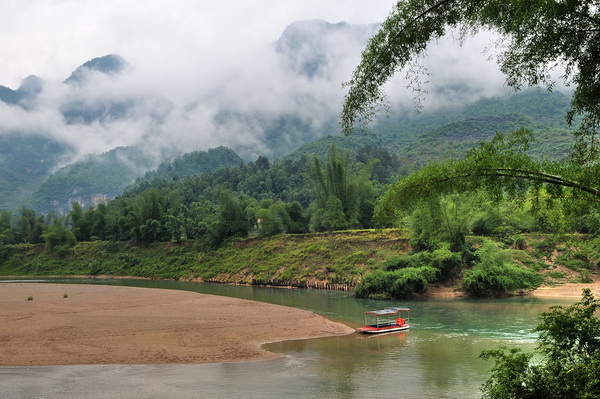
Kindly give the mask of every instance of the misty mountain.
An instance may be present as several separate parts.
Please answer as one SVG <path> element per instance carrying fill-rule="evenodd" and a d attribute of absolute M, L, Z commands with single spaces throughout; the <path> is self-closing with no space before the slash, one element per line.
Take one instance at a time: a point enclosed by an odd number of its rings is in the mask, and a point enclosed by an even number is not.
<path fill-rule="evenodd" d="M 334 72 L 345 62 L 356 57 L 354 50 L 355 45 L 359 46 L 365 43 L 377 30 L 378 24 L 357 26 L 342 22 L 333 24 L 320 20 L 313 20 L 309 21 L 299 21 L 289 25 L 284 31 L 281 36 L 274 44 L 275 52 L 283 57 L 288 68 L 301 76 L 312 78 L 330 78 L 334 76 Z"/>
<path fill-rule="evenodd" d="M 24 79 L 17 90 L 13 90 L 7 87 L 0 85 L 0 101 L 10 105 L 18 105 L 29 110 L 33 106 L 33 102 L 42 90 L 43 84 L 42 80 L 36 76 L 32 75 Z"/>
<path fill-rule="evenodd" d="M 79 67 L 63 82 L 76 88 L 71 91 L 71 96 L 62 106 L 60 110 L 66 123 L 70 125 L 77 124 L 89 125 L 95 123 L 107 126 L 111 124 L 146 118 L 158 124 L 168 115 L 172 106 L 171 102 L 160 96 L 142 95 L 138 93 L 126 93 L 118 95 L 110 90 L 106 93 L 102 85 L 106 84 L 111 85 L 118 84 L 119 75 L 125 74 L 132 68 L 121 56 L 113 54 L 92 59 Z M 117 86 L 112 90 L 118 90 Z"/>
<path fill-rule="evenodd" d="M 0 207 L 4 210 L 12 210 L 23 204 L 24 200 L 42 185 L 54 168 L 62 162 L 64 156 L 69 156 L 72 150 L 66 145 L 46 136 L 15 132 L 11 134 L 0 135 Z"/>
<path fill-rule="evenodd" d="M 112 75 L 118 74 L 126 70 L 129 66 L 126 60 L 120 56 L 115 54 L 110 54 L 105 56 L 92 59 L 86 62 L 74 70 L 72 74 L 63 82 L 69 84 L 83 84 L 89 80 L 93 74 Z"/>
<path fill-rule="evenodd" d="M 68 211 L 72 202 L 77 202 L 85 207 L 114 198 L 120 194 L 134 181 L 140 182 L 158 178 L 173 180 L 195 175 L 211 170 L 238 165 L 244 161 L 232 150 L 224 147 L 202 151 L 196 151 L 180 156 L 156 166 L 154 158 L 149 158 L 144 152 L 132 147 L 120 147 L 106 153 L 95 155 L 88 155 L 83 159 L 60 169 L 48 177 L 25 203 L 26 206 L 40 212 L 45 213 L 52 211 L 62 215 Z"/>
<path fill-rule="evenodd" d="M 263 156 L 278 160 L 300 147 L 324 137 L 339 135 L 338 118 L 344 94 L 341 83 L 348 80 L 367 40 L 377 30 L 377 25 L 354 25 L 313 20 L 296 22 L 288 26 L 277 40 L 253 52 L 251 58 L 235 59 L 209 76 L 200 76 L 195 80 L 184 75 L 186 94 L 183 98 L 171 99 L 163 93 L 179 76 L 178 70 L 160 77 L 144 75 L 142 66 L 131 65 L 121 56 L 112 54 L 90 60 L 79 66 L 63 81 L 53 82 L 30 76 L 15 90 L 0 85 L 0 136 L 3 144 L 0 153 L 6 160 L 14 154 L 29 154 L 0 172 L 0 209 L 16 209 L 27 201 L 39 210 L 62 209 L 73 199 L 89 204 L 92 198 L 112 198 L 123 188 L 147 172 L 184 154 L 221 147 L 229 148 L 247 162 Z M 390 113 L 366 128 L 392 152 L 403 156 L 408 164 L 458 154 L 494 132 L 523 122 L 535 129 L 557 132 L 565 128 L 564 117 L 570 98 L 559 93 L 525 93 L 481 97 L 481 93 L 503 93 L 493 88 L 478 86 L 460 79 L 434 82 L 421 114 L 414 112 L 414 105 L 398 97 L 406 87 L 392 82 Z"/>
<path fill-rule="evenodd" d="M 443 112 L 422 114 L 414 118 L 389 117 L 386 121 L 387 130 L 380 122 L 372 132 L 356 132 L 349 136 L 327 136 L 303 145 L 278 161 L 304 164 L 314 156 L 325 158 L 331 145 L 335 144 L 338 149 L 349 152 L 355 158 L 366 164 L 370 157 L 393 157 L 386 163 L 375 167 L 386 167 L 385 175 L 403 175 L 427 162 L 463 156 L 467 150 L 492 137 L 497 132 L 505 132 L 524 127 L 535 130 L 537 139 L 532 152 L 535 157 L 563 158 L 572 143 L 571 136 L 561 117 L 556 117 L 556 113 L 563 115 L 568 107 L 568 98 L 560 93 L 541 93 L 533 91 L 527 91 L 507 97 L 484 98 L 469 106 L 450 109 Z M 113 198 L 122 192 L 137 178 L 137 184 L 155 180 L 174 181 L 221 168 L 237 166 L 245 162 L 233 150 L 223 147 L 203 151 L 194 151 L 162 163 L 156 168 L 143 152 L 132 148 L 119 148 L 100 155 L 89 156 L 54 173 L 41 185 L 27 205 L 39 211 L 45 212 L 52 210 L 62 214 L 67 210 L 71 202 L 76 201 L 84 205 L 92 205 L 95 201 Z M 524 113 L 513 113 L 515 105 Z"/>
<path fill-rule="evenodd" d="M 100 154 L 91 154 L 54 172 L 36 188 L 35 192 L 25 201 L 24 205 L 39 212 L 45 213 L 53 211 L 60 215 L 66 214 L 72 202 L 77 202 L 85 207 L 114 198 L 119 194 L 141 174 L 147 170 L 155 167 L 155 163 L 144 152 L 132 147 L 120 147 L 106 153 Z"/>

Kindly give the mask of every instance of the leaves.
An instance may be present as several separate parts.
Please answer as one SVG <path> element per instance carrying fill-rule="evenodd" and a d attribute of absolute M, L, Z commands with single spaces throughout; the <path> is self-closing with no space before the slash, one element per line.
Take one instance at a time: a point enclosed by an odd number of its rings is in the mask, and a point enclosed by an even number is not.
<path fill-rule="evenodd" d="M 410 210 L 420 201 L 440 195 L 455 193 L 472 193 L 484 191 L 491 199 L 498 201 L 506 196 L 511 199 L 523 201 L 528 193 L 540 199 L 542 191 L 551 199 L 577 202 L 596 200 L 600 199 L 600 182 L 598 174 L 594 173 L 599 166 L 589 167 L 572 162 L 535 161 L 526 154 L 530 136 L 527 130 L 520 130 L 507 135 L 499 134 L 491 141 L 482 143 L 479 147 L 469 151 L 464 159 L 447 161 L 443 163 L 431 163 L 391 186 L 387 192 L 382 196 L 376 209 L 376 217 L 380 219 L 391 216 L 397 208 Z"/>
<path fill-rule="evenodd" d="M 545 85 L 551 90 L 555 84 L 552 73 L 555 69 L 562 69 L 562 79 L 575 87 L 567 120 L 572 124 L 578 115 L 584 115 L 576 138 L 578 142 L 574 158 L 581 162 L 587 163 L 595 159 L 599 151 L 596 131 L 600 121 L 600 78 L 600 53 L 597 46 L 600 41 L 600 11 L 597 0 L 567 1 L 489 0 L 408 0 L 398 2 L 377 33 L 370 39 L 350 80 L 346 85 L 349 89 L 340 116 L 340 124 L 344 133 L 349 135 L 357 122 L 372 120 L 378 106 L 385 102 L 386 97 L 382 87 L 396 72 L 407 69 L 420 70 L 413 65 L 425 52 L 429 43 L 444 35 L 449 27 L 459 28 L 463 35 L 475 33 L 480 29 L 492 30 L 500 36 L 496 44 L 500 52 L 497 60 L 509 86 L 519 89 L 524 85 Z M 422 90 L 418 76 L 414 74 L 416 91 Z"/>
<path fill-rule="evenodd" d="M 593 296 L 589 289 L 583 289 L 582 300 L 566 308 L 554 307 L 548 312 L 542 314 L 543 321 L 535 330 L 540 333 L 537 351 L 542 355 L 541 359 L 531 353 L 524 353 L 518 349 L 485 351 L 480 356 L 485 359 L 492 359 L 496 362 L 491 371 L 491 375 L 482 388 L 485 398 L 493 399 L 514 398 L 596 398 L 600 396 L 600 320 L 597 313 L 600 303 Z"/>
<path fill-rule="evenodd" d="M 348 154 L 339 155 L 332 144 L 324 169 L 321 165 L 320 159 L 315 157 L 311 166 L 311 177 L 310 182 L 313 188 L 314 206 L 315 210 L 312 217 L 311 228 L 316 231 L 325 230 L 334 230 L 359 226 L 360 221 L 365 219 L 363 212 L 372 212 L 372 208 L 367 205 L 374 197 L 374 190 L 366 169 L 362 174 L 352 173 L 350 169 L 350 159 Z M 367 222 L 370 223 L 370 215 L 366 215 Z M 369 224 L 360 227 L 369 227 Z"/>

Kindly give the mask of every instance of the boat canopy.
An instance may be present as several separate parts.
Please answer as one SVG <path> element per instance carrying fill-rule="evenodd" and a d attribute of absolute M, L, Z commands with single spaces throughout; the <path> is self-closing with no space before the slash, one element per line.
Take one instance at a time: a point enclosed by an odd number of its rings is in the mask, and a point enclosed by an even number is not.
<path fill-rule="evenodd" d="M 407 308 L 389 307 L 382 310 L 380 310 L 368 311 L 364 313 L 376 316 L 380 316 L 391 315 L 396 314 L 402 311 L 409 311 L 411 310 Z"/>

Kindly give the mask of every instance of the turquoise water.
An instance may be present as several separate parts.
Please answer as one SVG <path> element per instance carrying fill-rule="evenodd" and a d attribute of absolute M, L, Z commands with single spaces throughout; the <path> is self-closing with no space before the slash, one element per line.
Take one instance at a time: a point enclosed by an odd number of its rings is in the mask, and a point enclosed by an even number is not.
<path fill-rule="evenodd" d="M 392 306 L 405 306 L 411 309 L 411 329 L 401 333 L 379 336 L 352 334 L 348 336 L 266 344 L 263 348 L 285 355 L 279 359 L 265 361 L 221 364 L 181 365 L 148 365 L 20 367 L 0 367 L 0 398 L 274 398 L 291 397 L 314 398 L 480 398 L 479 387 L 488 375 L 489 364 L 478 358 L 480 351 L 509 345 L 529 349 L 534 345 L 535 335 L 530 331 L 539 323 L 538 314 L 561 302 L 528 298 L 518 298 L 498 300 L 433 299 L 414 301 L 374 301 L 358 299 L 344 292 L 231 286 L 167 281 L 51 279 L 58 283 L 85 283 L 136 286 L 186 290 L 255 300 L 307 309 L 354 327 L 364 323 L 363 311 Z"/>

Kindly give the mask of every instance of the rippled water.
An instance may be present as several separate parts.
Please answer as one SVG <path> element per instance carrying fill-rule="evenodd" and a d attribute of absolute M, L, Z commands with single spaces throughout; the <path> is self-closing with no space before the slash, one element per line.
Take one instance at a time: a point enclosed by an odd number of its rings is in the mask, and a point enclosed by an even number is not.
<path fill-rule="evenodd" d="M 256 300 L 307 309 L 356 327 L 364 323 L 363 312 L 388 306 L 406 306 L 411 308 L 411 330 L 381 337 L 352 334 L 348 336 L 265 344 L 264 349 L 284 354 L 281 359 L 240 363 L 188 365 L 147 365 L 20 367 L 0 367 L 0 398 L 276 398 L 291 397 L 314 398 L 481 398 L 479 387 L 486 377 L 490 365 L 478 358 L 481 351 L 506 345 L 531 349 L 536 337 L 531 331 L 538 323 L 538 314 L 559 302 L 528 298 L 480 301 L 445 299 L 391 302 L 362 300 L 341 292 L 230 286 L 166 281 L 53 279 L 52 282 L 126 285 L 187 290 Z"/>

